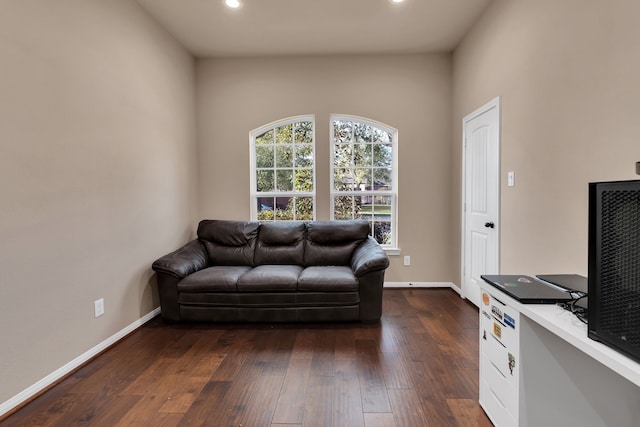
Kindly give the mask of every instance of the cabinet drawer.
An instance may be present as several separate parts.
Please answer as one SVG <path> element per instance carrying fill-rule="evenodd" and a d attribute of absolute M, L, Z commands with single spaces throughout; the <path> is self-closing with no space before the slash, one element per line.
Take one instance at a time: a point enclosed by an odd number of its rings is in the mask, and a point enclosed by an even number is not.
<path fill-rule="evenodd" d="M 481 364 L 482 378 L 488 386 L 492 396 L 498 400 L 503 407 L 515 418 L 517 418 L 518 412 L 518 399 L 517 384 L 515 384 L 513 380 L 504 375 L 500 369 L 498 369 L 488 357 L 481 357 Z"/>
<path fill-rule="evenodd" d="M 481 359 L 486 359 L 498 369 L 506 379 L 507 383 L 512 387 L 517 387 L 519 363 L 517 355 L 507 348 L 492 334 L 488 334 L 487 339 L 482 341 L 481 350 Z"/>
<path fill-rule="evenodd" d="M 480 382 L 480 398 L 479 403 L 485 411 L 494 425 L 497 427 L 513 427 L 517 426 L 517 418 L 512 415 L 496 395 L 486 381 L 482 380 Z"/>
<path fill-rule="evenodd" d="M 484 304 L 487 299 L 483 296 L 483 305 L 480 311 L 482 328 L 481 335 L 484 336 L 484 330 L 487 334 L 491 334 L 507 348 L 513 355 L 518 355 L 519 319 L 519 313 L 510 307 L 504 304 L 489 293 L 489 304 Z"/>

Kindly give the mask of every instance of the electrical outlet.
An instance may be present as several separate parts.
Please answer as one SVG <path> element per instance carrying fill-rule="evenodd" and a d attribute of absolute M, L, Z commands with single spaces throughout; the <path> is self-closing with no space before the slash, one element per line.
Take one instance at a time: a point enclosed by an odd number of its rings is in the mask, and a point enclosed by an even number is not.
<path fill-rule="evenodd" d="M 94 312 L 95 318 L 102 316 L 104 313 L 104 298 L 101 298 L 101 299 L 94 301 Z"/>
<path fill-rule="evenodd" d="M 410 266 L 410 256 L 406 255 L 408 256 L 404 256 L 404 266 Z"/>

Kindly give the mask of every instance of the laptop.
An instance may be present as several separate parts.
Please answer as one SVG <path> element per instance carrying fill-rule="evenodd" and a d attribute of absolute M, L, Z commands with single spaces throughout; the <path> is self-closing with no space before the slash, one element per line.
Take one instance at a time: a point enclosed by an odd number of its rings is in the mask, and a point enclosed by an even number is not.
<path fill-rule="evenodd" d="M 577 274 L 545 274 L 543 275 L 536 275 L 537 278 L 555 285 L 565 289 L 573 291 L 577 291 L 581 293 L 586 293 L 588 289 L 588 278 Z"/>
<path fill-rule="evenodd" d="M 570 293 L 562 290 L 543 281 L 529 276 L 521 275 L 480 275 L 484 281 L 520 302 L 526 304 L 554 304 L 560 302 L 570 301 L 573 299 Z"/>
<path fill-rule="evenodd" d="M 576 298 L 575 306 L 580 307 L 584 310 L 586 310 L 588 306 L 587 296 L 588 286 L 588 278 L 577 274 L 547 274 L 543 275 L 536 275 L 537 278 L 570 291 L 572 291 L 572 295 Z"/>

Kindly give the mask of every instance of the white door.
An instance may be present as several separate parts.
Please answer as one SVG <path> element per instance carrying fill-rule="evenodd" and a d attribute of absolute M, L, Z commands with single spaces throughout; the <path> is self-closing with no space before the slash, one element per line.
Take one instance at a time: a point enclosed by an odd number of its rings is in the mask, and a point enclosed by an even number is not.
<path fill-rule="evenodd" d="M 500 134 L 500 100 L 497 98 L 464 118 L 463 123 L 463 194 L 462 285 L 463 296 L 473 302 L 476 306 L 480 306 L 481 293 L 479 288 L 480 274 L 499 274 L 499 198 L 500 180 L 499 163 L 500 151 L 499 142 Z"/>

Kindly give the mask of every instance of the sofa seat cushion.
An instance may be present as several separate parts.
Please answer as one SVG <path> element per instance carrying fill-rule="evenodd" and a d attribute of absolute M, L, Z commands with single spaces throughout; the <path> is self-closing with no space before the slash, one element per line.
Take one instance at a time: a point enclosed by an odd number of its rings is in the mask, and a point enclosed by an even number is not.
<path fill-rule="evenodd" d="M 245 266 L 214 266 L 199 271 L 188 276 L 179 282 L 177 286 L 179 292 L 236 292 L 238 280 L 246 273 L 251 270 L 251 267 Z"/>
<path fill-rule="evenodd" d="M 315 266 L 305 268 L 300 275 L 298 282 L 298 291 L 329 292 L 346 292 L 357 291 L 359 282 L 353 273 L 350 267 L 340 266 Z"/>
<path fill-rule="evenodd" d="M 298 278 L 303 269 L 302 267 L 295 265 L 262 265 L 254 268 L 247 272 L 238 279 L 238 292 L 262 292 L 285 291 L 295 291 L 297 287 Z"/>

